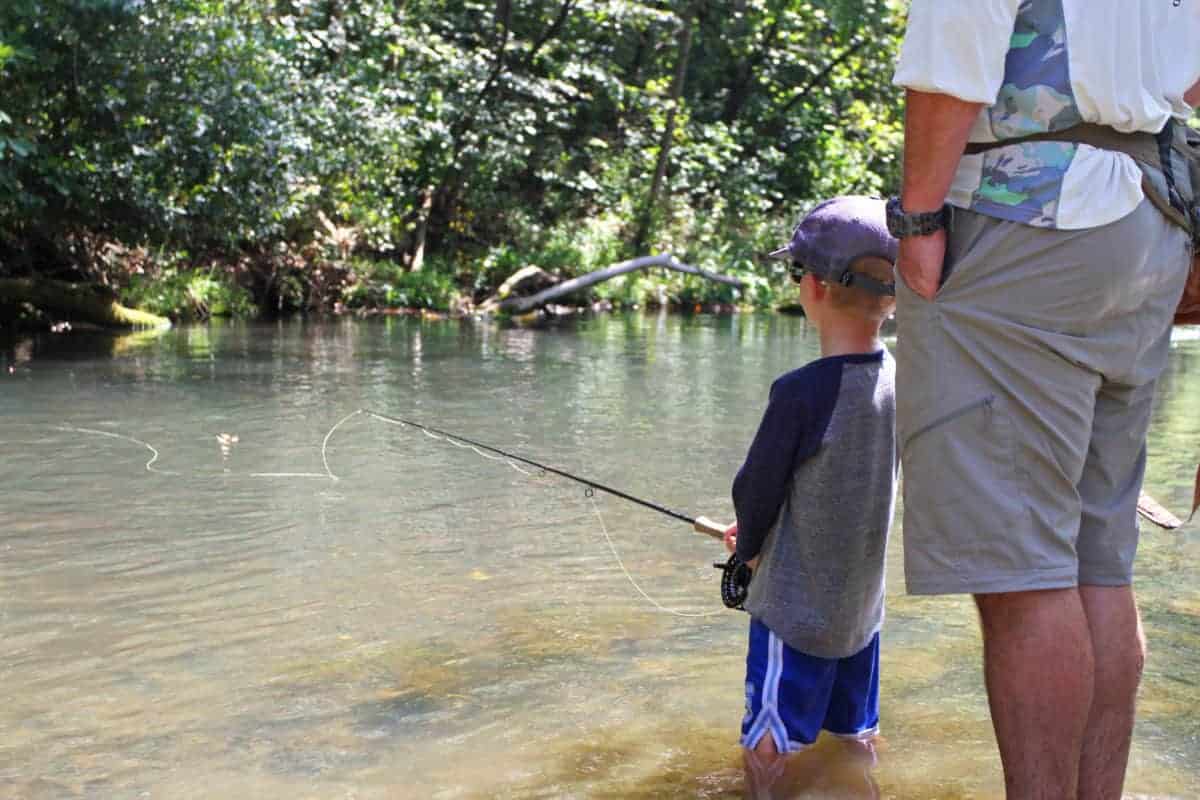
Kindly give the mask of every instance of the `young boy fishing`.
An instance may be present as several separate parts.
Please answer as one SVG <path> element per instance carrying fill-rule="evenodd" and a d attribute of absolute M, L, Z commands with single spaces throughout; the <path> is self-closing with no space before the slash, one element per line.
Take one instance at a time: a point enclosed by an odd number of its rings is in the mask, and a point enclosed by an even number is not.
<path fill-rule="evenodd" d="M 763 418 L 732 488 L 737 521 L 725 533 L 725 544 L 754 569 L 744 608 L 751 614 L 742 738 L 748 766 L 771 767 L 779 756 L 813 745 L 821 730 L 854 741 L 871 741 L 878 729 L 879 632 L 883 618 L 885 549 L 894 506 L 899 465 L 894 430 L 894 362 L 880 339 L 880 327 L 894 308 L 893 268 L 898 244 L 886 231 L 884 201 L 865 197 L 842 197 L 822 202 L 799 222 L 788 245 L 770 255 L 789 260 L 806 317 L 819 333 L 822 357 L 775 380 Z"/>

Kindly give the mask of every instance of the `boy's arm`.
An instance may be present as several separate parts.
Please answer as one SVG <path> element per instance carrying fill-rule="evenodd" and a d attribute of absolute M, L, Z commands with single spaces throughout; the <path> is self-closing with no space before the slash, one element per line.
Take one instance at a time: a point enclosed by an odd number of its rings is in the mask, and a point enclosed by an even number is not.
<path fill-rule="evenodd" d="M 749 562 L 758 556 L 767 535 L 777 519 L 790 487 L 793 467 L 805 435 L 805 420 L 808 416 L 800 395 L 777 382 L 772 388 L 768 405 L 746 458 L 734 481 L 733 498 L 737 520 L 736 552 L 743 561 Z"/>

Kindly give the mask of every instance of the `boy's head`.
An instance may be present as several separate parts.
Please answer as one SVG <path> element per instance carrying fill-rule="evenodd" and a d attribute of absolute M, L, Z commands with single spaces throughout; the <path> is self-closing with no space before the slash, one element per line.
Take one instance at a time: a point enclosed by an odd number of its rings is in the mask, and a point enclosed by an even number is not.
<path fill-rule="evenodd" d="M 772 253 L 770 257 L 790 260 L 792 277 L 801 287 L 801 299 L 807 315 L 819 322 L 824 313 L 856 318 L 877 325 L 889 316 L 894 308 L 894 283 L 893 268 L 898 252 L 898 241 L 887 232 L 884 203 L 881 199 L 858 196 L 845 196 L 824 201 L 809 212 L 796 227 L 788 244 Z"/>

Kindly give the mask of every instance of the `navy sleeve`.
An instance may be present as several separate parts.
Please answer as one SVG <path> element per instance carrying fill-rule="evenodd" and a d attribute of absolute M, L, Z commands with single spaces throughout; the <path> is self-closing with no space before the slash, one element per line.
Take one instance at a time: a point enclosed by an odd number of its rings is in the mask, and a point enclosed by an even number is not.
<path fill-rule="evenodd" d="M 819 450 L 836 402 L 841 379 L 841 364 L 814 364 L 785 375 L 772 385 L 766 410 L 745 460 L 733 483 L 733 499 L 738 526 L 737 555 L 747 561 L 758 555 L 769 532 L 775 523 L 789 491 L 796 465 Z"/>

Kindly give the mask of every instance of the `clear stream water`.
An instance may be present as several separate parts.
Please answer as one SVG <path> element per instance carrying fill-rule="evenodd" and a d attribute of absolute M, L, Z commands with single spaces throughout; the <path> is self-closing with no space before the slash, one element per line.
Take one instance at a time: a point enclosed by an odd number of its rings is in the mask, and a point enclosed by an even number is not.
<path fill-rule="evenodd" d="M 409 319 L 194 327 L 114 338 L 76 335 L 7 340 L 0 350 L 0 798 L 721 798 L 742 796 L 744 781 L 738 748 L 746 616 L 720 607 L 714 561 L 723 559 L 720 545 L 674 520 L 553 476 L 520 473 L 507 465 L 353 411 L 364 408 L 410 418 L 528 455 L 694 515 L 730 519 L 729 487 L 776 376 L 817 356 L 817 338 L 802 320 L 779 316 L 690 317 L 633 315 L 595 318 L 547 329 Z M 883 746 L 871 769 L 824 744 L 803 764 L 796 797 L 1000 798 L 1002 785 L 979 669 L 980 645 L 972 607 L 964 598 L 918 599 L 903 595 L 899 530 L 892 540 L 882 670 Z M 1200 524 L 1174 532 L 1144 529 L 1137 582 L 1151 649 L 1127 787 L 1131 797 L 1196 798 L 1200 786 Z M 1148 490 L 1177 513 L 1187 506 L 1200 445 L 1200 337 L 1183 333 L 1176 343 L 1153 425 Z"/>

